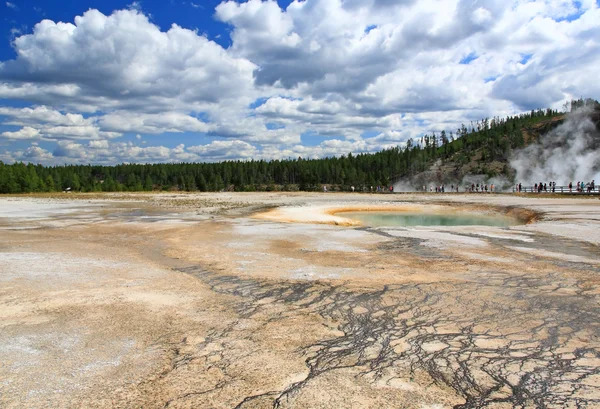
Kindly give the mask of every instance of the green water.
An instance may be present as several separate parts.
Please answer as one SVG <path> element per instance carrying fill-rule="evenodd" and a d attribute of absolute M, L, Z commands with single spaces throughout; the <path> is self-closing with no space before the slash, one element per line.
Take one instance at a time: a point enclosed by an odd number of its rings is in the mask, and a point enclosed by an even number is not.
<path fill-rule="evenodd" d="M 407 227 L 414 226 L 467 226 L 476 225 L 505 227 L 520 224 L 517 220 L 511 218 L 500 216 L 493 216 L 469 214 L 450 214 L 385 212 L 344 212 L 337 215 L 344 217 L 360 221 L 364 225 L 375 227 L 388 226 L 403 226 Z"/>

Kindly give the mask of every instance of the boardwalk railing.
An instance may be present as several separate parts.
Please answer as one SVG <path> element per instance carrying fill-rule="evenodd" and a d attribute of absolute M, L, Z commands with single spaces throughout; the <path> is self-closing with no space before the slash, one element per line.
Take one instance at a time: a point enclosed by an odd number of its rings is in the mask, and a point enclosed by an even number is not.
<path fill-rule="evenodd" d="M 573 187 L 569 190 L 569 186 L 562 186 L 548 187 L 547 189 L 540 192 L 536 190 L 534 186 L 528 186 L 522 185 L 521 189 L 519 192 L 517 186 L 513 186 L 512 191 L 516 193 L 555 193 L 578 194 L 586 195 L 589 194 L 600 194 L 600 186 L 595 186 L 593 190 L 587 187 L 587 186 L 583 188 L 583 190 Z"/>

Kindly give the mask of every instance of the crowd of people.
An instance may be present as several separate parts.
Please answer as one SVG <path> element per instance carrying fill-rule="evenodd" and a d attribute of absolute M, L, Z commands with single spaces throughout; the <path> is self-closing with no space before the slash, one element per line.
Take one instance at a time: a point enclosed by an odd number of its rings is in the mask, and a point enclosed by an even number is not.
<path fill-rule="evenodd" d="M 490 185 L 481 183 L 483 184 L 476 183 L 478 184 L 472 184 L 471 186 L 467 185 L 464 191 L 467 192 L 479 192 L 483 193 L 486 192 L 490 193 L 495 191 L 494 183 Z M 450 192 L 454 192 L 459 193 L 459 185 L 452 184 L 449 189 L 443 184 L 438 186 L 429 185 L 429 192 L 434 193 L 432 192 L 441 193 Z M 426 186 L 423 186 L 423 191 L 426 192 L 428 191 Z"/>
<path fill-rule="evenodd" d="M 375 187 L 371 186 L 369 190 L 369 186 L 362 186 L 358 188 L 357 189 L 354 185 L 350 186 L 350 191 L 353 192 L 369 192 L 374 193 L 372 192 L 383 193 L 388 193 L 386 192 L 393 193 L 394 191 L 394 187 L 392 186 L 386 187 L 388 186 L 383 186 L 379 185 Z M 322 185 L 322 189 L 325 194 L 329 191 L 327 185 Z"/>
<path fill-rule="evenodd" d="M 556 182 L 542 182 L 536 183 L 532 186 L 525 186 L 521 183 L 515 184 L 512 191 L 518 193 L 525 192 L 548 193 L 571 193 L 575 192 L 582 193 L 592 193 L 596 192 L 595 180 L 587 183 L 580 181 L 574 184 L 571 182 L 566 186 L 557 186 Z M 492 193 L 496 192 L 497 188 L 494 184 L 473 183 L 464 187 L 464 192 L 469 193 Z M 437 186 L 431 185 L 429 187 L 422 185 L 422 191 L 433 193 L 459 192 L 459 185 L 452 184 L 449 188 L 446 185 L 442 184 Z M 394 186 L 379 186 L 365 186 L 359 187 L 358 191 L 375 193 L 394 193 Z M 358 190 L 352 185 L 349 189 L 353 192 Z M 327 192 L 328 190 L 326 185 L 323 185 L 323 191 Z M 598 191 L 600 194 L 600 187 Z"/>
<path fill-rule="evenodd" d="M 558 192 L 563 194 L 565 191 L 565 187 L 559 186 L 558 191 L 557 189 L 556 182 L 540 182 L 534 184 L 529 190 L 520 183 L 515 186 L 515 192 L 526 192 L 528 191 L 540 193 L 548 193 L 546 192 L 554 193 Z M 590 182 L 577 181 L 576 185 L 569 181 L 568 188 L 569 193 L 575 192 L 584 193 L 592 193 L 596 191 L 595 179 Z"/>
<path fill-rule="evenodd" d="M 485 193 L 493 193 L 495 190 L 495 185 L 493 184 L 487 185 L 489 184 L 478 184 L 480 183 L 474 184 L 472 182 L 471 186 L 467 185 L 465 190 L 466 192 Z"/>
<path fill-rule="evenodd" d="M 582 181 L 578 181 L 576 185 L 575 186 L 576 191 L 579 192 L 586 192 L 588 193 L 595 192 L 596 188 L 595 184 L 595 180 L 591 180 L 593 181 L 586 183 Z M 572 183 L 569 183 L 569 191 L 572 192 L 573 188 Z"/>

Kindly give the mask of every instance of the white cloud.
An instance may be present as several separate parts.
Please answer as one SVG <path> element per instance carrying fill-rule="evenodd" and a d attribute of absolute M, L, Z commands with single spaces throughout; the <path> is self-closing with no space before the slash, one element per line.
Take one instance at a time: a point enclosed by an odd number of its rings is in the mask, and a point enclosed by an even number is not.
<path fill-rule="evenodd" d="M 52 153 L 54 157 L 63 157 L 71 159 L 69 160 L 78 159 L 86 159 L 88 155 L 87 155 L 85 147 L 81 144 L 68 141 L 59 141 L 56 148 Z"/>
<path fill-rule="evenodd" d="M 14 40 L 17 59 L 0 64 L 0 81 L 6 82 L 0 90 L 0 96 L 18 95 L 46 103 L 59 86 L 65 87 L 68 95 L 56 102 L 70 106 L 85 105 L 98 109 L 159 109 L 188 106 L 199 107 L 237 96 L 239 92 L 246 92 L 251 89 L 254 64 L 245 59 L 232 57 L 219 45 L 192 31 L 174 25 L 164 33 L 142 13 L 134 9 L 117 11 L 108 17 L 96 10 L 90 10 L 75 19 L 75 24 L 44 20 L 36 25 L 32 34 L 22 35 Z"/>
<path fill-rule="evenodd" d="M 64 114 L 59 111 L 43 106 L 33 107 L 20 108 L 0 107 L 0 116 L 6 116 L 11 118 L 4 123 L 13 125 L 34 124 L 42 123 L 59 126 L 89 125 L 92 121 L 87 120 L 80 114 L 74 114 L 70 113 Z"/>
<path fill-rule="evenodd" d="M 105 164 L 124 163 L 129 162 L 148 163 L 196 161 L 211 162 L 225 160 L 235 160 L 239 159 L 248 160 L 262 157 L 258 149 L 247 142 L 238 140 L 216 141 L 207 144 L 187 147 L 182 143 L 172 148 L 161 146 L 147 146 L 141 147 L 129 142 L 110 142 L 106 140 L 96 140 L 85 144 L 69 141 L 58 141 L 55 149 L 51 152 L 33 144 L 25 150 L 7 151 L 0 155 L 0 160 L 10 163 L 28 158 L 35 158 L 51 165 L 68 163 L 75 164 L 85 164 L 91 162 Z"/>
<path fill-rule="evenodd" d="M 119 132 L 130 132 L 152 134 L 158 134 L 166 132 L 209 132 L 210 126 L 196 118 L 182 113 L 174 112 L 163 112 L 159 114 L 150 114 L 122 111 L 117 111 L 103 116 L 99 120 L 100 126 L 104 129 Z"/>
<path fill-rule="evenodd" d="M 39 106 L 34 108 L 20 108 L 0 107 L 0 117 L 3 116 L 7 118 L 2 123 L 6 125 L 21 126 L 28 130 L 35 128 L 35 137 L 48 140 L 67 139 L 96 139 L 115 138 L 121 136 L 121 133 L 109 130 L 105 131 L 101 130 L 96 124 L 97 118 L 93 117 L 85 118 L 82 114 L 64 113 L 51 109 L 45 106 Z M 26 131 L 31 134 L 33 131 Z M 2 134 L 2 136 L 9 137 Z"/>
<path fill-rule="evenodd" d="M 215 8 L 215 18 L 231 27 L 231 47 L 225 48 L 198 32 L 175 25 L 163 32 L 141 10 L 139 2 L 107 16 L 94 9 L 74 18 L 74 23 L 43 20 L 28 34 L 13 33 L 16 59 L 0 62 L 0 99 L 26 101 L 30 106 L 23 108 L 0 106 L 0 137 L 9 145 L 16 139 L 53 141 L 57 156 L 39 156 L 50 162 L 69 159 L 93 162 L 210 160 L 260 158 L 311 157 L 373 151 L 435 131 L 456 129 L 461 124 L 488 116 L 509 114 L 538 107 L 560 106 L 565 99 L 582 96 L 600 97 L 597 68 L 600 64 L 600 8 L 595 0 L 516 0 L 508 3 L 500 0 L 295 0 L 284 10 L 274 1 L 250 0 L 246 2 L 225 1 Z M 182 132 L 210 139 L 206 144 L 186 147 L 162 140 L 151 146 L 118 141 L 121 135 L 165 135 L 176 140 Z M 320 139 L 308 146 L 303 145 L 302 134 Z M 190 1 L 185 7 L 200 5 Z"/>
<path fill-rule="evenodd" d="M 107 149 L 109 146 L 109 144 L 107 140 L 93 140 L 89 142 L 88 146 L 93 149 Z"/>
<path fill-rule="evenodd" d="M 126 7 L 131 10 L 141 11 L 142 8 L 141 1 L 134 1 Z"/>
<path fill-rule="evenodd" d="M 483 7 L 481 7 L 472 12 L 472 21 L 476 24 L 480 25 L 485 24 L 490 22 L 493 17 L 491 12 L 487 9 Z"/>
<path fill-rule="evenodd" d="M 24 127 L 19 130 L 13 132 L 7 131 L 2 133 L 1 136 L 4 138 L 11 140 L 19 140 L 36 139 L 40 139 L 40 134 L 39 130 L 29 127 Z"/>
<path fill-rule="evenodd" d="M 14 10 L 18 10 L 18 8 L 15 4 L 10 2 L 7 2 L 5 3 L 7 7 L 12 9 Z"/>
<path fill-rule="evenodd" d="M 206 145 L 201 145 L 189 147 L 187 150 L 198 155 L 203 158 L 210 161 L 233 159 L 250 159 L 257 156 L 258 150 L 253 146 L 245 142 L 237 140 L 231 140 L 227 141 L 214 141 Z"/>

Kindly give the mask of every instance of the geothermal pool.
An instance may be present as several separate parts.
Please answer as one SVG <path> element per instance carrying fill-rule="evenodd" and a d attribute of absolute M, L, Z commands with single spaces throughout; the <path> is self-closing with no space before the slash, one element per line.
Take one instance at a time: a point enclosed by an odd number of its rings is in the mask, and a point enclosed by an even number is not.
<path fill-rule="evenodd" d="M 414 227 L 419 226 L 469 226 L 474 225 L 487 226 L 506 227 L 521 224 L 517 219 L 498 215 L 469 214 L 463 213 L 426 213 L 412 212 L 368 211 L 361 211 L 359 212 L 344 212 L 339 214 L 346 218 L 356 220 L 367 226 L 375 227 L 394 226 Z"/>

